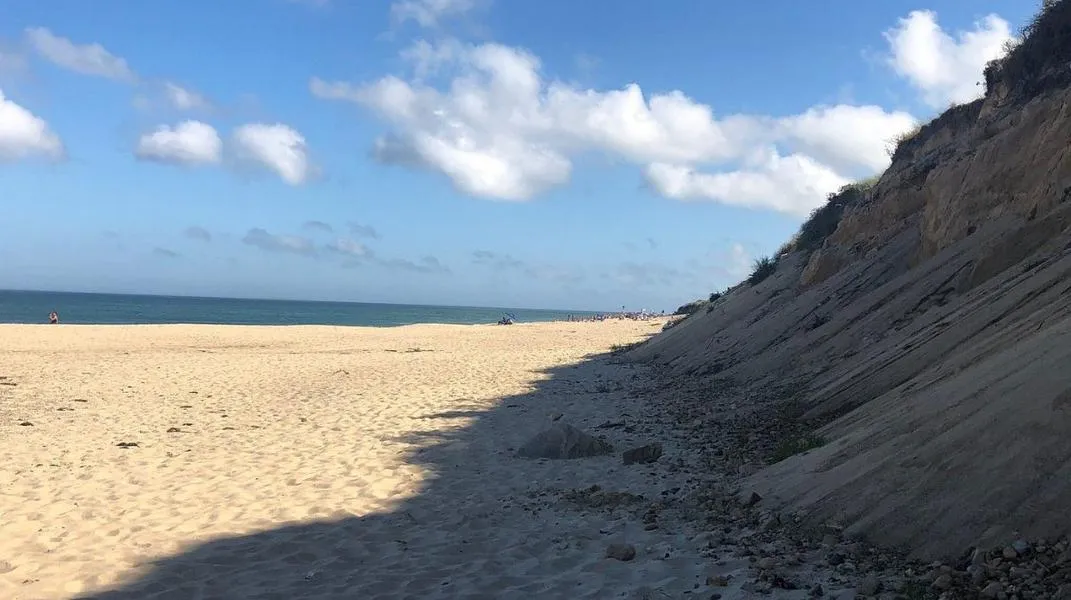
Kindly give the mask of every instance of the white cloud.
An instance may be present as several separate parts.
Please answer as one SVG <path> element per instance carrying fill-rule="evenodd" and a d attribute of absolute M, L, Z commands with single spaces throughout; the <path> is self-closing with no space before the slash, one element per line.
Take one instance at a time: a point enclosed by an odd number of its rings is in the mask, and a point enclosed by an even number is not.
<path fill-rule="evenodd" d="M 311 177 L 313 168 L 307 155 L 306 140 L 299 132 L 283 124 L 270 124 L 256 123 L 244 125 L 236 129 L 233 135 L 233 139 L 241 158 L 257 163 L 273 171 L 288 184 L 297 185 L 304 183 Z"/>
<path fill-rule="evenodd" d="M 860 167 L 875 172 L 881 170 L 888 164 L 887 145 L 900 134 L 911 129 L 916 123 L 916 118 L 905 112 L 888 112 L 876 106 L 837 105 L 830 107 L 817 107 L 809 109 L 801 114 L 779 120 L 779 126 L 792 146 L 835 168 L 849 173 Z"/>
<path fill-rule="evenodd" d="M 122 81 L 133 81 L 137 78 L 124 59 L 114 55 L 97 43 L 78 45 L 66 38 L 54 35 L 49 29 L 41 27 L 26 28 L 25 33 L 33 49 L 45 59 L 61 67 L 84 75 L 97 76 Z"/>
<path fill-rule="evenodd" d="M 701 199 L 801 213 L 818 205 L 845 180 L 872 174 L 886 165 L 885 143 L 915 124 L 912 115 L 871 106 L 816 107 L 799 115 L 777 118 L 758 115 L 716 116 L 712 108 L 677 90 L 645 96 L 639 85 L 631 84 L 616 90 L 585 89 L 543 77 L 539 59 L 527 51 L 498 44 L 467 45 L 452 40 L 434 46 L 420 41 L 402 54 L 413 65 L 414 77 L 387 76 L 367 84 L 310 80 L 310 91 L 319 98 L 354 102 L 371 109 L 394 125 L 396 133 L 378 140 L 373 151 L 383 161 L 427 168 L 446 175 L 460 191 L 480 198 L 524 201 L 570 180 L 573 158 L 594 150 L 644 166 L 653 189 L 674 198 Z M 437 87 L 421 81 L 428 72 L 449 72 L 448 82 Z"/>
<path fill-rule="evenodd" d="M 195 165 L 214 164 L 220 162 L 222 154 L 222 141 L 216 130 L 211 126 L 199 121 L 187 120 L 174 127 L 161 125 L 155 131 L 141 135 L 134 153 L 139 159 L 175 164 Z"/>
<path fill-rule="evenodd" d="M 399 0 L 391 5 L 391 17 L 398 24 L 411 20 L 423 27 L 434 27 L 440 24 L 444 18 L 460 15 L 475 8 L 476 4 L 475 0 Z"/>
<path fill-rule="evenodd" d="M 210 104 L 204 96 L 196 92 L 171 82 L 164 82 L 164 93 L 170 105 L 175 109 L 185 111 L 204 109 L 209 108 Z"/>
<path fill-rule="evenodd" d="M 795 154 L 783 157 L 772 149 L 768 154 L 749 168 L 721 173 L 702 173 L 690 167 L 660 163 L 649 165 L 644 173 L 650 186 L 664 196 L 681 200 L 711 200 L 730 205 L 752 208 L 765 208 L 804 216 L 823 203 L 829 193 L 850 182 L 826 166 L 805 155 Z"/>
<path fill-rule="evenodd" d="M 317 254 L 315 244 L 312 240 L 306 237 L 282 234 L 273 234 L 262 228 L 251 228 L 242 239 L 242 243 L 270 252 L 289 253 L 312 257 Z"/>
<path fill-rule="evenodd" d="M 349 238 L 341 238 L 329 243 L 325 246 L 329 251 L 346 256 L 354 258 L 366 258 L 371 257 L 373 253 L 367 246 Z"/>
<path fill-rule="evenodd" d="M 0 90 L 0 161 L 10 161 L 37 156 L 41 156 L 52 159 L 60 159 L 65 155 L 64 147 L 59 137 L 51 130 L 46 122 L 26 109 L 5 97 Z"/>
<path fill-rule="evenodd" d="M 975 23 L 973 30 L 956 32 L 953 37 L 938 25 L 936 12 L 917 10 L 899 20 L 898 25 L 884 33 L 891 47 L 890 64 L 897 74 L 905 78 L 920 91 L 925 102 L 935 108 L 946 108 L 950 103 L 963 104 L 980 97 L 984 92 L 984 86 L 980 85 L 986 63 L 1002 55 L 1005 43 L 1013 39 L 1009 23 L 994 13 Z"/>

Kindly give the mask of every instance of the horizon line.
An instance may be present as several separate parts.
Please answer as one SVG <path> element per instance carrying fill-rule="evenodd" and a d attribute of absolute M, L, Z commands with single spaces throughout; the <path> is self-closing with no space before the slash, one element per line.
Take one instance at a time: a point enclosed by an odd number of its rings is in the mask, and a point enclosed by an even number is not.
<path fill-rule="evenodd" d="M 493 310 L 519 310 L 570 313 L 614 314 L 617 310 L 600 310 L 578 309 L 518 307 L 435 304 L 403 303 L 399 302 L 374 302 L 350 300 L 323 300 L 277 297 L 273 298 L 240 296 L 215 296 L 174 294 L 111 292 L 99 292 L 68 290 L 26 289 L 0 288 L 0 292 L 31 293 L 42 293 L 101 296 L 127 296 L 153 298 L 177 298 L 199 300 L 228 300 L 274 302 L 299 302 L 329 304 L 347 304 L 393 306 L 424 308 L 455 308 Z"/>

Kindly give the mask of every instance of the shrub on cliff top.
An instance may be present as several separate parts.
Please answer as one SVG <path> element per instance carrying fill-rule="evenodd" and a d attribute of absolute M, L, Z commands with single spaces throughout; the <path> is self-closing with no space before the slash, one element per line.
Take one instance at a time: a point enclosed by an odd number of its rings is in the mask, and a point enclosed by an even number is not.
<path fill-rule="evenodd" d="M 766 279 L 776 271 L 776 262 L 774 258 L 770 257 L 763 257 L 755 260 L 752 272 L 746 280 L 751 285 L 756 285 Z"/>
<path fill-rule="evenodd" d="M 829 196 L 826 203 L 812 211 L 811 216 L 802 224 L 798 233 L 778 250 L 777 257 L 796 251 L 804 251 L 811 252 L 821 247 L 825 240 L 835 232 L 846 207 L 859 203 L 865 198 L 865 194 L 877 183 L 879 177 L 875 176 L 864 180 L 843 186 L 839 191 Z"/>
<path fill-rule="evenodd" d="M 1007 85 L 1010 91 L 1028 98 L 1056 85 L 1066 85 L 1071 79 L 1068 64 L 1071 59 L 1071 4 L 1066 0 L 1043 0 L 1040 9 L 1021 31 L 1019 43 L 1010 44 L 1005 55 L 989 63 L 984 71 L 987 94 L 999 83 Z"/>
<path fill-rule="evenodd" d="M 696 313 L 706 303 L 702 300 L 697 300 L 683 305 L 677 308 L 673 315 L 690 315 Z"/>

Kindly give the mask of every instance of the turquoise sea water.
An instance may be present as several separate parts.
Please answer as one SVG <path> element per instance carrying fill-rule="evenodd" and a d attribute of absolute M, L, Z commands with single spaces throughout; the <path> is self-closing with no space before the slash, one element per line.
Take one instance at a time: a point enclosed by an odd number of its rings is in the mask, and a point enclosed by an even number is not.
<path fill-rule="evenodd" d="M 259 325 L 305 325 L 394 326 L 419 323 L 440 323 L 463 324 L 495 323 L 507 312 L 514 315 L 519 322 L 564 320 L 569 315 L 592 314 L 579 311 L 433 306 L 386 304 L 209 298 L 0 290 L 0 323 L 47 323 L 49 313 L 54 310 L 59 313 L 61 323 L 92 324 L 152 324 L 185 323 Z"/>

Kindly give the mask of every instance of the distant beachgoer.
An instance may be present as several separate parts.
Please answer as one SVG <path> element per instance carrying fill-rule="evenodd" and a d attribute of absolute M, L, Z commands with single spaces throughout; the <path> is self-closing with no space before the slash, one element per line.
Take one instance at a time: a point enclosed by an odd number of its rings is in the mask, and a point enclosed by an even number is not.
<path fill-rule="evenodd" d="M 49 323 L 52 324 L 58 324 L 59 322 L 59 317 L 57 312 L 53 311 L 49 314 Z"/>

